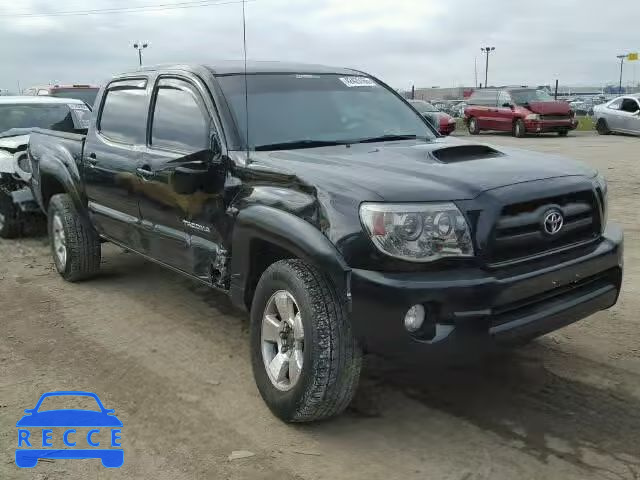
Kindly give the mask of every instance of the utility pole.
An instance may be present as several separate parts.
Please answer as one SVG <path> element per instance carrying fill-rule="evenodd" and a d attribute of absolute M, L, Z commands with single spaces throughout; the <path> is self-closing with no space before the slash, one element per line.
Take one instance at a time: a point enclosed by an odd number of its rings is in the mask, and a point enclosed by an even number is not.
<path fill-rule="evenodd" d="M 492 47 L 486 46 L 488 47 L 481 47 L 481 51 L 486 54 L 485 73 L 485 88 L 489 87 L 488 86 L 488 70 L 489 56 L 490 52 L 494 51 L 496 47 Z"/>
<path fill-rule="evenodd" d="M 619 89 L 618 94 L 622 96 L 622 83 L 623 67 L 624 59 L 628 56 L 625 54 L 621 54 L 623 55 L 619 55 L 615 56 L 620 60 L 620 70 L 619 85 Z"/>
<path fill-rule="evenodd" d="M 557 100 L 558 90 L 558 79 L 555 80 L 555 85 L 554 100 Z"/>
<path fill-rule="evenodd" d="M 137 42 L 133 44 L 133 48 L 137 50 L 138 52 L 139 62 L 139 66 L 142 67 L 142 50 L 148 47 L 148 43 L 147 42 L 143 43 L 138 41 L 139 42 Z"/>
<path fill-rule="evenodd" d="M 477 57 L 478 56 L 474 57 L 474 67 L 475 85 L 474 83 L 475 88 L 478 88 L 478 81 L 477 62 Z"/>

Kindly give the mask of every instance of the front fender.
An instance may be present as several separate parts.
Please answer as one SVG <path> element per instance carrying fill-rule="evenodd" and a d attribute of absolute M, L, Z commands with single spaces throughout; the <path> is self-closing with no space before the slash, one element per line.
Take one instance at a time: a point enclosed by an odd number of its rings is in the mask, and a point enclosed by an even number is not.
<path fill-rule="evenodd" d="M 237 216 L 232 237 L 232 246 L 230 294 L 232 302 L 239 308 L 245 309 L 245 292 L 249 286 L 251 263 L 252 243 L 256 240 L 265 241 L 292 253 L 292 255 L 317 267 L 331 278 L 339 294 L 350 308 L 351 297 L 350 284 L 351 270 L 333 244 L 314 226 L 293 214 L 271 207 L 256 205 L 242 210 Z"/>
<path fill-rule="evenodd" d="M 52 194 L 61 193 L 68 193 L 75 205 L 80 215 L 87 217 L 86 200 L 84 192 L 81 188 L 82 183 L 76 157 L 62 145 L 48 144 L 37 149 L 40 151 L 29 151 L 31 158 L 38 161 L 32 162 L 32 166 L 37 166 L 38 175 L 33 175 L 31 182 L 34 193 L 41 207 L 46 213 L 47 203 Z"/>

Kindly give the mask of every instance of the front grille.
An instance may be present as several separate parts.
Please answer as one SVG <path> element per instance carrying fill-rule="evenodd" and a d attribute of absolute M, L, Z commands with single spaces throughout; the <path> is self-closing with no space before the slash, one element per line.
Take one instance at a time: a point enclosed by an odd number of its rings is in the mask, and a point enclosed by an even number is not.
<path fill-rule="evenodd" d="M 512 261 L 575 244 L 595 239 L 600 235 L 600 220 L 598 204 L 592 189 L 568 194 L 509 205 L 503 208 L 494 228 L 489 251 L 489 263 L 499 263 Z M 546 234 L 543 228 L 543 220 L 546 213 L 553 209 L 559 210 L 564 218 L 564 223 L 560 231 L 554 235 Z"/>
<path fill-rule="evenodd" d="M 542 115 L 540 119 L 548 121 L 569 120 L 571 117 L 569 115 Z"/>

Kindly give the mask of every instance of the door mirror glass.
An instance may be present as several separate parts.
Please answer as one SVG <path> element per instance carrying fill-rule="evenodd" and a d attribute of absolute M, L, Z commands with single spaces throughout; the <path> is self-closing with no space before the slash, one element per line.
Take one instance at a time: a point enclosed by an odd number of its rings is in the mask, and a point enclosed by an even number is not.
<path fill-rule="evenodd" d="M 506 102 L 502 104 L 502 107 L 507 108 L 512 108 L 513 106 L 509 103 Z"/>
<path fill-rule="evenodd" d="M 222 147 L 218 133 L 214 133 L 211 137 L 211 143 L 210 147 L 211 157 L 211 163 L 215 165 L 221 164 L 222 160 Z"/>

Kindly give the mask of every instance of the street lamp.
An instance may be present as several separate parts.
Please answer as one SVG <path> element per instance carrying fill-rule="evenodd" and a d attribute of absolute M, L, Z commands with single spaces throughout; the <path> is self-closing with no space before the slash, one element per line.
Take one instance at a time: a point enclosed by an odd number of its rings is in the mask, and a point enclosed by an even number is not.
<path fill-rule="evenodd" d="M 619 89 L 618 94 L 622 96 L 622 81 L 623 67 L 624 59 L 628 56 L 625 54 L 620 54 L 622 55 L 617 55 L 616 58 L 620 59 L 620 70 L 619 85 Z"/>
<path fill-rule="evenodd" d="M 486 46 L 488 47 L 481 47 L 481 51 L 486 54 L 485 75 L 485 88 L 489 87 L 488 86 L 488 82 L 487 84 L 488 78 L 488 68 L 489 56 L 490 52 L 494 51 L 496 47 L 492 47 Z"/>
<path fill-rule="evenodd" d="M 148 43 L 145 43 L 137 42 L 133 44 L 133 48 L 137 49 L 139 58 L 139 62 L 140 68 L 142 65 L 142 50 L 148 47 Z"/>

